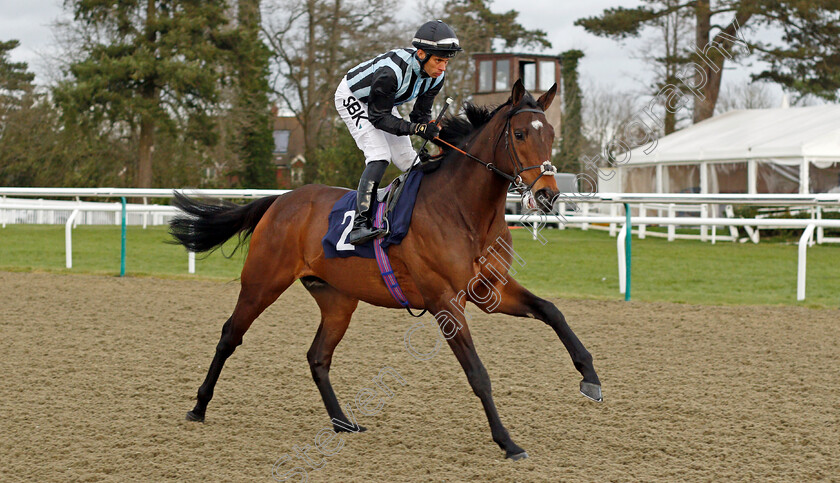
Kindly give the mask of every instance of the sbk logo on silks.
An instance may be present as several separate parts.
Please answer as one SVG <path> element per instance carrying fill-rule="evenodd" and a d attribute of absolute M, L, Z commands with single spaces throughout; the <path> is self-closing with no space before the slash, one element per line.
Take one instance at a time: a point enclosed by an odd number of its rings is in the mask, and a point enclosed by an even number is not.
<path fill-rule="evenodd" d="M 363 119 L 367 120 L 369 118 L 364 115 L 364 111 L 361 103 L 355 97 L 351 96 L 343 101 L 343 105 L 347 110 L 348 113 L 354 121 L 358 129 L 361 129 L 361 120 Z"/>

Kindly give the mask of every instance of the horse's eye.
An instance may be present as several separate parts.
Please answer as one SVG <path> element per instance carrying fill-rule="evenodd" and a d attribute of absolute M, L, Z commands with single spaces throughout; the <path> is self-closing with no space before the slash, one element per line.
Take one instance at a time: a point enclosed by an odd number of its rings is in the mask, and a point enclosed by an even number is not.
<path fill-rule="evenodd" d="M 523 140 L 524 138 L 524 133 L 521 131 L 516 131 L 515 130 L 514 135 L 517 140 Z"/>

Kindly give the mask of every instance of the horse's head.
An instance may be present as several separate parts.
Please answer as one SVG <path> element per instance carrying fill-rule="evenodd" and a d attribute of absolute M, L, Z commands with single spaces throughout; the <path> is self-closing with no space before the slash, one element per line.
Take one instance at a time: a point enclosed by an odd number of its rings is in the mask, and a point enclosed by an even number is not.
<path fill-rule="evenodd" d="M 498 113 L 505 116 L 504 132 L 496 150 L 496 157 L 499 165 L 509 164 L 506 171 L 513 173 L 515 187 L 523 196 L 523 207 L 527 209 L 537 209 L 542 213 L 552 212 L 553 202 L 559 192 L 554 175 L 557 171 L 550 161 L 555 131 L 546 118 L 545 111 L 553 101 L 557 88 L 556 83 L 536 101 L 525 89 L 521 80 L 517 80 L 512 89 L 511 96 L 508 102 L 509 108 Z"/>
<path fill-rule="evenodd" d="M 465 118 L 450 116 L 444 120 L 440 138 L 433 141 L 446 151 L 451 149 L 483 165 L 489 170 L 510 182 L 523 196 L 527 209 L 537 209 L 544 214 L 550 212 L 558 191 L 554 175 L 556 171 L 550 161 L 554 130 L 546 118 L 545 111 L 554 99 L 557 88 L 556 84 L 537 100 L 527 93 L 521 81 L 517 81 L 507 102 L 494 108 L 465 103 Z M 471 154 L 458 147 L 459 145 L 473 152 Z"/>

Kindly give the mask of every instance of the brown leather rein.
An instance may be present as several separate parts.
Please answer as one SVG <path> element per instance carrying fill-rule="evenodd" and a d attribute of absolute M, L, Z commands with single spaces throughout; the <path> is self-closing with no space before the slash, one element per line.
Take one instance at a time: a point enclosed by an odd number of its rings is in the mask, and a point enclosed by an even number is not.
<path fill-rule="evenodd" d="M 529 108 L 518 110 L 508 114 L 504 132 L 495 143 L 496 146 L 502 138 L 505 138 L 506 149 L 510 157 L 514 164 L 516 171 L 513 175 L 506 173 L 497 167 L 492 163 L 488 163 L 453 145 L 443 140 L 439 137 L 435 137 L 436 140 L 484 166 L 489 170 L 502 177 L 512 183 L 517 191 L 524 195 L 531 190 L 531 189 L 542 176 L 557 174 L 557 169 L 548 160 L 539 165 L 524 167 L 519 159 L 518 154 L 512 143 L 507 140 L 514 135 L 510 132 L 510 122 L 512 117 L 517 114 L 527 112 L 539 113 L 545 115 L 543 110 Z M 523 172 L 533 169 L 541 169 L 540 175 L 535 178 L 533 182 L 525 187 L 521 176 Z"/>

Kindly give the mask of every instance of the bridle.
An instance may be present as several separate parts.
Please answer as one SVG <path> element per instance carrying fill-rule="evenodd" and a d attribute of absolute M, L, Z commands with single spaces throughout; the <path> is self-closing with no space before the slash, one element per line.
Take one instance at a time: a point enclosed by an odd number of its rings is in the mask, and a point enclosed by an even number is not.
<path fill-rule="evenodd" d="M 524 196 L 543 176 L 553 175 L 557 174 L 557 169 L 551 164 L 550 160 L 546 160 L 542 164 L 527 167 L 523 167 L 516 150 L 513 145 L 512 138 L 513 134 L 510 128 L 511 120 L 516 114 L 530 112 L 546 115 L 544 111 L 540 109 L 527 108 L 508 112 L 504 131 L 494 144 L 494 148 L 498 145 L 501 140 L 505 139 L 505 148 L 513 164 L 516 171 L 513 175 L 508 174 L 500 169 L 492 163 L 488 163 L 445 141 L 436 136 L 436 140 L 484 166 L 489 170 L 509 181 L 520 194 Z M 532 169 L 540 169 L 540 174 L 529 185 L 525 186 L 523 182 L 521 174 Z"/>

